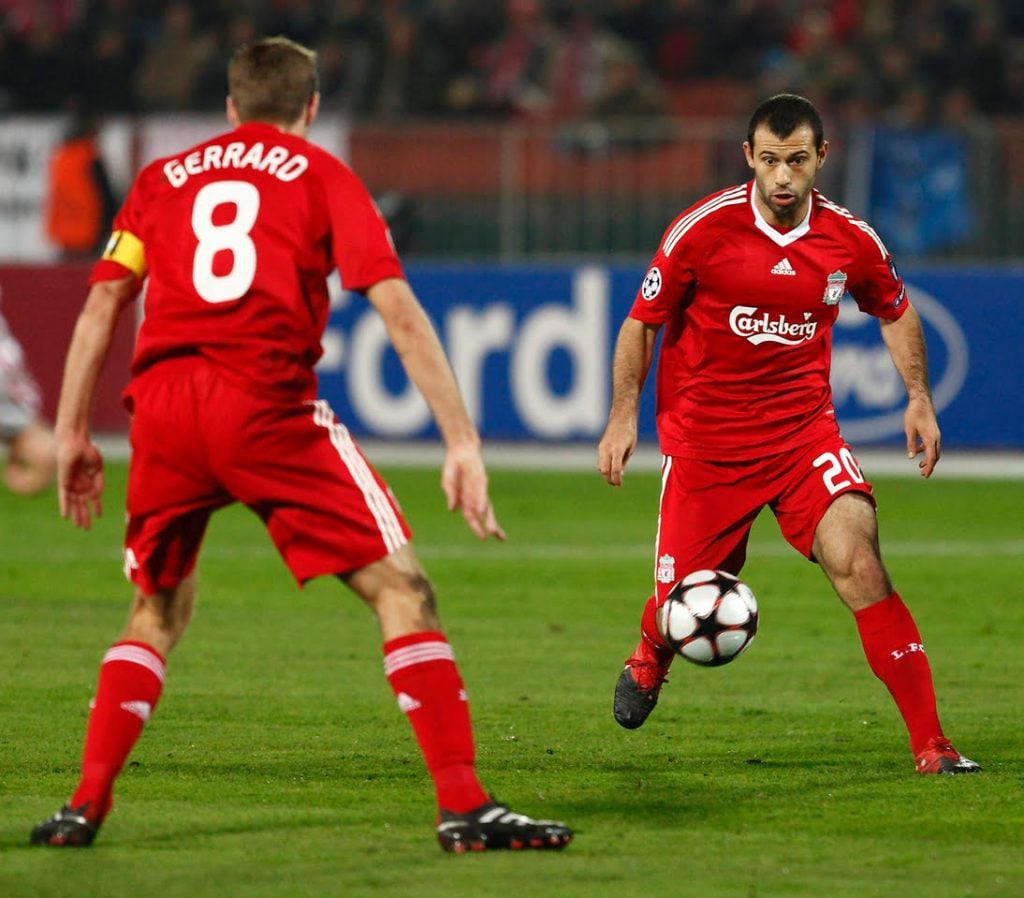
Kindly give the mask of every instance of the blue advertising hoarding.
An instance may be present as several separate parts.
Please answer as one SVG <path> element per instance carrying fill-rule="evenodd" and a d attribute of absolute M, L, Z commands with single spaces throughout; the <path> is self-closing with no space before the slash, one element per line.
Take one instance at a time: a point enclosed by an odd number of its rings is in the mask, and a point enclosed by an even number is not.
<path fill-rule="evenodd" d="M 610 390 L 610 362 L 615 336 L 646 271 L 637 265 L 563 265 L 541 266 L 408 265 L 407 274 L 446 347 L 474 420 L 486 439 L 597 440 L 604 426 Z M 902 273 L 925 328 L 933 388 L 946 448 L 1024 448 L 1024 418 L 1017 392 L 1024 381 L 1024 273 L 981 270 L 912 270 Z M 363 297 L 336 291 L 319 370 L 322 394 L 356 436 L 415 439 L 436 435 L 425 403 L 405 377 L 380 320 Z M 903 386 L 881 341 L 877 321 L 861 313 L 847 298 L 834 331 L 833 384 L 837 413 L 845 436 L 856 446 L 902 443 Z M 641 438 L 654 441 L 653 380 L 650 376 L 641 413 Z"/>

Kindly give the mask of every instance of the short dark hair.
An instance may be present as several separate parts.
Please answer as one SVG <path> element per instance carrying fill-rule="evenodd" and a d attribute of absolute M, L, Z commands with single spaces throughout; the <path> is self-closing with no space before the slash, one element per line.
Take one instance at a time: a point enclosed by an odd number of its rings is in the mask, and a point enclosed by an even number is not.
<path fill-rule="evenodd" d="M 768 98 L 759 105 L 752 115 L 748 127 L 747 140 L 752 149 L 754 144 L 754 134 L 757 128 L 763 124 L 777 137 L 786 138 L 802 125 L 808 125 L 812 129 L 816 150 L 820 150 L 824 141 L 824 130 L 822 120 L 815 106 L 807 99 L 799 95 L 782 93 Z"/>
<path fill-rule="evenodd" d="M 228 66 L 228 79 L 229 91 L 241 121 L 261 121 L 279 124 L 291 124 L 301 116 L 309 100 L 318 89 L 316 52 L 284 36 L 255 39 L 234 52 Z"/>

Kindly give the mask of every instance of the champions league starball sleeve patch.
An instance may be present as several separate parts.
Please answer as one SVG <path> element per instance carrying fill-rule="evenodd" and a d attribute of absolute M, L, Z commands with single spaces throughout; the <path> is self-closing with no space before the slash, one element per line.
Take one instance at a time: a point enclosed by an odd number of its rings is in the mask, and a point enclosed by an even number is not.
<path fill-rule="evenodd" d="M 646 274 L 641 287 L 641 295 L 644 300 L 651 301 L 656 298 L 660 292 L 662 285 L 662 276 L 658 266 L 653 266 Z"/>

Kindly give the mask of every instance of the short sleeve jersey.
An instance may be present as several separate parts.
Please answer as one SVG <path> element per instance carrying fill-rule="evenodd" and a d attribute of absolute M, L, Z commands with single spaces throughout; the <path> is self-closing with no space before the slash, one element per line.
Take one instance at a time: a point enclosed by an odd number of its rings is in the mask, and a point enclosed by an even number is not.
<path fill-rule="evenodd" d="M 314 365 L 322 353 L 320 342 L 329 312 L 327 275 L 337 266 L 344 288 L 362 292 L 382 279 L 404 276 L 386 226 L 364 185 L 341 161 L 307 141 L 264 123 L 248 123 L 179 154 L 155 161 L 140 172 L 114 221 L 112 236 L 92 275 L 92 281 L 124 277 L 126 269 L 146 282 L 145 307 L 131 369 L 136 376 L 164 358 L 186 354 L 202 354 L 240 382 L 263 393 L 312 396 L 316 390 Z"/>
<path fill-rule="evenodd" d="M 906 309 L 905 287 L 883 242 L 868 225 L 814 190 L 806 219 L 786 233 L 771 226 L 755 207 L 752 182 L 713 194 L 682 213 L 666 231 L 634 301 L 630 316 L 646 323 L 664 325 L 656 375 L 656 419 L 662 453 L 724 461 L 768 456 L 837 430 L 830 388 L 831 332 L 842 296 L 849 292 L 863 311 L 880 318 L 897 319 Z"/>

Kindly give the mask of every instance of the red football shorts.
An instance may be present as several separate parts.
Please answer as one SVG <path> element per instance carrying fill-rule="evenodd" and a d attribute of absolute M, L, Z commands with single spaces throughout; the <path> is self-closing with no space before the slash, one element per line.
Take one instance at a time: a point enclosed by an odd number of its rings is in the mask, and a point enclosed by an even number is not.
<path fill-rule="evenodd" d="M 193 569 L 211 512 L 237 500 L 258 514 L 291 572 L 300 584 L 318 575 L 346 573 L 380 559 L 407 543 L 411 534 L 390 491 L 325 401 L 290 401 L 253 395 L 198 357 L 161 362 L 132 382 L 125 396 L 133 415 L 130 433 L 132 452 L 127 490 L 126 575 L 147 594 L 174 587 Z"/>
<path fill-rule="evenodd" d="M 850 447 L 838 433 L 802 447 L 770 457 L 745 461 L 716 462 L 682 457 L 665 457 L 662 469 L 662 485 L 655 565 L 656 592 L 659 604 L 674 583 L 696 569 L 721 569 L 738 575 L 746 559 L 747 543 L 751 526 L 763 507 L 770 507 L 787 542 L 813 561 L 812 546 L 816 527 L 834 498 L 847 492 L 862 492 L 874 503 L 871 484 L 865 480 Z"/>

